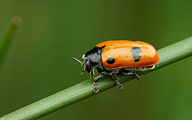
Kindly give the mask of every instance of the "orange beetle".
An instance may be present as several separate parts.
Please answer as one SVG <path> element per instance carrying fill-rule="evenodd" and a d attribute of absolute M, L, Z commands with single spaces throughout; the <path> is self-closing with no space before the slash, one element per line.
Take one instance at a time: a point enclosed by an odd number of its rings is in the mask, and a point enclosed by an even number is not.
<path fill-rule="evenodd" d="M 106 41 L 98 44 L 91 50 L 82 56 L 83 62 L 73 57 L 73 59 L 79 63 L 84 67 L 84 71 L 82 73 L 86 71 L 90 73 L 91 77 L 94 77 L 94 69 L 98 69 L 97 70 L 100 74 L 100 75 L 94 78 L 94 92 L 98 92 L 99 91 L 97 87 L 97 81 L 101 79 L 105 74 L 111 75 L 120 89 L 123 89 L 123 85 L 120 84 L 117 78 L 116 73 L 122 72 L 123 74 L 128 75 L 135 75 L 135 77 L 139 80 L 141 79 L 139 75 L 135 73 L 137 72 L 135 71 L 143 71 L 151 69 L 153 69 L 158 62 L 159 61 L 159 57 L 157 52 L 153 46 L 145 42 L 137 41 L 120 40 L 118 41 Z"/>

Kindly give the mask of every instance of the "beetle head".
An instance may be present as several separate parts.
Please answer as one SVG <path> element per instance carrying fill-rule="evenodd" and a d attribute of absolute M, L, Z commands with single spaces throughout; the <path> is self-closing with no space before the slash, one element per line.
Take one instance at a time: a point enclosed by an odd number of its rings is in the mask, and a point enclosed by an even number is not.
<path fill-rule="evenodd" d="M 90 62 L 90 61 L 86 56 L 85 58 L 85 53 L 82 57 L 83 62 L 81 62 L 81 61 L 74 57 L 71 58 L 74 60 L 82 66 L 84 67 L 84 70 L 80 73 L 82 74 L 86 71 L 89 73 L 92 69 Z"/>
<path fill-rule="evenodd" d="M 84 67 L 84 71 L 80 74 L 83 74 L 86 70 L 89 74 L 90 72 L 92 73 L 94 68 L 96 68 L 102 65 L 101 56 L 101 52 L 105 46 L 104 46 L 100 48 L 99 47 L 95 47 L 83 55 L 82 58 L 83 61 L 82 62 L 76 58 L 72 57 L 74 58 L 71 58 L 80 64 Z"/>

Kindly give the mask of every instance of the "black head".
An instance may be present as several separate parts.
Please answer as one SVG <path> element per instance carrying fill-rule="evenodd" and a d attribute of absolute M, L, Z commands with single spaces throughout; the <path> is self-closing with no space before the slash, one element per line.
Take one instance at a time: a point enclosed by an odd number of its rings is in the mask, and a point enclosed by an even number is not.
<path fill-rule="evenodd" d="M 79 60 L 75 58 L 72 59 L 74 60 L 81 64 L 81 66 L 85 67 L 84 68 L 84 71 L 83 72 L 87 71 L 89 73 L 91 71 L 93 71 L 93 69 L 98 67 L 102 65 L 101 55 L 102 49 L 103 51 L 104 45 L 103 47 L 99 48 L 101 47 L 95 47 L 91 50 L 87 52 L 87 53 L 82 56 L 83 62 L 82 62 Z"/>

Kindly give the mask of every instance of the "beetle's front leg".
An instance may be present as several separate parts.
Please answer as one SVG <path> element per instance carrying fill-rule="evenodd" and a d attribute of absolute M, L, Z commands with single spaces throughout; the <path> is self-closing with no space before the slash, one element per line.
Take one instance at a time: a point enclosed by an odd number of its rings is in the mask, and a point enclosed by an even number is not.
<path fill-rule="evenodd" d="M 98 80 L 99 80 L 104 77 L 105 73 L 104 71 L 102 72 L 100 72 L 102 73 L 98 76 L 94 78 L 94 83 L 93 84 L 94 88 L 94 92 L 96 93 L 100 92 L 99 91 L 97 87 L 97 84 Z"/>
<path fill-rule="evenodd" d="M 94 70 L 93 68 L 90 72 L 90 78 L 93 78 L 95 74 L 94 71 Z"/>

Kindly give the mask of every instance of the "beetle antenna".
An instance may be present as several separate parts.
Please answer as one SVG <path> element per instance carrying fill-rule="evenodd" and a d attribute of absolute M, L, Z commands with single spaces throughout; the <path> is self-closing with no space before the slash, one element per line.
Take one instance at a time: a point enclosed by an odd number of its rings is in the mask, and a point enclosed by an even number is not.
<path fill-rule="evenodd" d="M 72 59 L 82 65 L 82 62 L 76 58 L 74 57 L 72 57 Z"/>
<path fill-rule="evenodd" d="M 81 76 L 86 70 L 85 68 L 81 73 Z"/>

